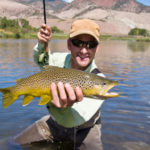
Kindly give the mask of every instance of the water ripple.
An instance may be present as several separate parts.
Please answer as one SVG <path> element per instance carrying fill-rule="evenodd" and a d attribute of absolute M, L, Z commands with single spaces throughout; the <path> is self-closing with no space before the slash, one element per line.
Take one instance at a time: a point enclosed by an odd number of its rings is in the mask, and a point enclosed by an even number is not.
<path fill-rule="evenodd" d="M 149 101 L 150 93 L 149 91 L 150 87 L 150 76 L 149 78 L 150 70 L 150 43 L 142 43 L 123 41 L 111 41 L 102 41 L 100 50 L 96 56 L 96 62 L 101 71 L 105 73 L 108 78 L 119 81 L 119 86 L 113 88 L 114 91 L 120 93 L 120 97 L 109 99 L 105 101 L 101 109 L 102 132 L 103 145 L 105 150 L 146 150 L 150 149 L 150 143 L 149 145 L 150 137 L 150 99 Z M 35 40 L 0 40 L 0 88 L 11 86 L 15 85 L 18 78 L 26 77 L 39 71 L 39 69 L 33 61 L 32 49 L 36 42 Z M 37 106 L 39 99 L 35 99 L 26 107 L 21 107 L 22 100 L 21 96 L 16 102 L 12 104 L 9 108 L 5 109 L 2 106 L 2 101 L 0 101 L 0 113 L 1 115 L 0 120 L 1 124 L 0 129 L 0 148 L 6 149 L 17 150 L 17 148 L 21 150 L 23 148 L 17 147 L 11 147 L 10 145 L 6 144 L 8 139 L 13 136 L 14 136 L 41 117 L 48 113 L 44 106 Z M 52 49 L 60 52 L 66 49 L 65 44 L 65 40 L 52 41 Z M 45 146 L 44 150 L 48 150 Z M 36 150 L 41 149 L 36 147 Z M 62 49 L 62 45 L 64 46 Z M 1 93 L 0 97 L 2 97 Z"/>

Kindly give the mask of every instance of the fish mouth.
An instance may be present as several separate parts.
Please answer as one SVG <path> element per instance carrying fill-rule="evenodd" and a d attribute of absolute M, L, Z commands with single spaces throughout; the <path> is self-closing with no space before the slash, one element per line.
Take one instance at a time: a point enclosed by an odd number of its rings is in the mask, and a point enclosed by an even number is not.
<path fill-rule="evenodd" d="M 118 97 L 119 95 L 119 93 L 113 92 L 108 92 L 106 93 L 102 96 L 99 97 L 104 98 L 106 99 L 109 98 Z"/>
<path fill-rule="evenodd" d="M 118 97 L 119 95 L 119 93 L 113 92 L 107 92 L 115 86 L 118 85 L 118 82 L 114 82 L 113 84 L 107 86 L 100 91 L 99 96 L 102 98 L 109 98 Z"/>

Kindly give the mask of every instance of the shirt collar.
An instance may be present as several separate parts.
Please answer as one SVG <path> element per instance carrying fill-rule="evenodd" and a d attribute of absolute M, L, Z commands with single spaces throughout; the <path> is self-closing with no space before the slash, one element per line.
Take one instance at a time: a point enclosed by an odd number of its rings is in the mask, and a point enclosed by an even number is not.
<path fill-rule="evenodd" d="M 66 57 L 64 65 L 64 68 L 71 68 L 71 54 L 68 54 Z M 93 69 L 97 68 L 96 63 L 95 65 L 95 60 L 93 60 L 89 66 L 83 71 L 87 72 L 91 72 Z"/>

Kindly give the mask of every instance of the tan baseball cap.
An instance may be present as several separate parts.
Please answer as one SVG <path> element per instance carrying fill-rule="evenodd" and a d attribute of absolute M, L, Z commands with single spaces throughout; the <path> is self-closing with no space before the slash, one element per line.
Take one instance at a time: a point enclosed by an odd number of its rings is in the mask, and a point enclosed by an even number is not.
<path fill-rule="evenodd" d="M 83 34 L 88 34 L 94 37 L 98 42 L 100 41 L 99 38 L 100 34 L 100 30 L 99 25 L 92 20 L 88 19 L 80 19 L 75 21 L 74 21 L 71 26 L 69 37 L 72 38 L 78 35 Z"/>

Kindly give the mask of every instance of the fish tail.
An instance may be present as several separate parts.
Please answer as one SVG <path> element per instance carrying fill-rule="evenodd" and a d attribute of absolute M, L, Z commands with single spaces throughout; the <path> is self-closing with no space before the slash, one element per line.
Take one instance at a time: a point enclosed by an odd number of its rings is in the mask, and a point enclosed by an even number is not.
<path fill-rule="evenodd" d="M 3 98 L 2 103 L 4 108 L 6 108 L 12 104 L 12 103 L 17 99 L 13 97 L 12 92 L 11 92 L 13 87 L 10 87 L 6 88 L 1 88 L 0 91 L 1 92 L 3 93 Z"/>

